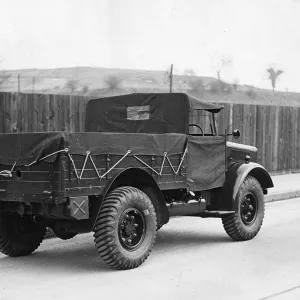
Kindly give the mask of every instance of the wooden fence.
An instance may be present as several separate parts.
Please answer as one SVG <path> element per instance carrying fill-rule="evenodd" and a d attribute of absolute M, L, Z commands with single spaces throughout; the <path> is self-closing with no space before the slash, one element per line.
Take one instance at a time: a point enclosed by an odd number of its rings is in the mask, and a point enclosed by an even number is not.
<path fill-rule="evenodd" d="M 259 149 L 259 162 L 264 166 L 272 173 L 281 173 L 296 172 L 300 171 L 300 107 L 288 107 L 235 104 L 222 104 L 226 107 L 217 117 L 217 123 L 219 132 L 223 134 L 226 129 L 229 132 L 236 128 L 241 131 L 241 137 L 237 142 L 255 146 Z M 0 93 L 0 133 L 17 132 L 74 131 L 84 131 L 85 115 L 85 108 L 88 98 L 80 96 L 73 96 L 29 94 L 22 94 Z M 194 122 L 198 123 L 199 115 L 195 112 L 192 117 Z"/>

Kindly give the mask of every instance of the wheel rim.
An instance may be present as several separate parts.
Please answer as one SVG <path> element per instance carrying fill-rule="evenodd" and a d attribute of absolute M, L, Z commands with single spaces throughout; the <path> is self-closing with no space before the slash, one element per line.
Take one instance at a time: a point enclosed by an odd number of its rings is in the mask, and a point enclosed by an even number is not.
<path fill-rule="evenodd" d="M 145 235 L 146 224 L 144 215 L 137 209 L 133 208 L 129 208 L 123 212 L 120 218 L 118 229 L 119 237 L 121 243 L 124 248 L 130 251 L 136 250 L 142 243 L 144 239 Z"/>
<path fill-rule="evenodd" d="M 257 215 L 258 205 L 257 199 L 255 195 L 253 193 L 249 193 L 245 195 L 241 203 L 241 208 L 240 212 L 242 221 L 246 226 L 248 226 L 252 225 L 255 221 Z"/>

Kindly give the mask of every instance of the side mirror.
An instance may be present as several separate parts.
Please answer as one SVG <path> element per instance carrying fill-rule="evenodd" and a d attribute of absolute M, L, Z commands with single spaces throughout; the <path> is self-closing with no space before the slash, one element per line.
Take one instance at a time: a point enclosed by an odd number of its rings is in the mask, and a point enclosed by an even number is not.
<path fill-rule="evenodd" d="M 234 129 L 236 130 L 233 130 L 232 135 L 235 139 L 238 139 L 240 136 L 240 131 L 238 129 Z"/>

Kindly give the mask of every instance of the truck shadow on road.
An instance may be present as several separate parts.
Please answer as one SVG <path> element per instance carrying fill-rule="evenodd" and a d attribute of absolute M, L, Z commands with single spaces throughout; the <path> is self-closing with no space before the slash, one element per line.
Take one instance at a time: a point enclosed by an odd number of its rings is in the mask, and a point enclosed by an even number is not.
<path fill-rule="evenodd" d="M 68 273 L 73 274 L 83 273 L 116 272 L 104 264 L 94 246 L 92 235 L 80 235 L 69 241 L 62 241 L 56 238 L 46 240 L 36 252 L 29 256 L 16 258 L 12 258 L 0 255 L 1 273 L 12 269 L 29 274 L 31 273 L 36 275 L 42 269 L 46 269 L 46 274 Z M 159 259 L 160 255 L 165 257 L 166 253 L 170 255 L 178 252 L 180 248 L 184 248 L 185 253 L 189 250 L 206 251 L 208 247 L 213 247 L 217 243 L 231 243 L 231 241 L 226 235 L 218 233 L 216 234 L 188 232 L 178 232 L 174 230 L 161 229 L 158 233 L 154 249 L 151 255 Z"/>
<path fill-rule="evenodd" d="M 199 233 L 191 232 L 184 232 L 184 233 L 171 230 L 166 230 L 162 229 L 158 234 L 156 240 L 155 246 L 154 246 L 156 250 L 167 250 L 172 252 L 172 248 L 179 246 L 183 246 L 188 249 L 191 248 L 197 248 L 201 249 L 204 247 L 211 247 L 217 243 L 230 243 L 231 239 L 227 235 L 218 233 L 211 233 L 203 232 L 199 231 Z"/>

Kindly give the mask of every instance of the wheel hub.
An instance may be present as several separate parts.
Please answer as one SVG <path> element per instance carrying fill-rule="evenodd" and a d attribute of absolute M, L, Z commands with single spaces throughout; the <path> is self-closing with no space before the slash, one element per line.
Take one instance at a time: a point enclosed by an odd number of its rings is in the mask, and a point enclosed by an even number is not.
<path fill-rule="evenodd" d="M 130 223 L 127 223 L 125 227 L 125 231 L 127 235 L 131 236 L 132 235 L 136 232 L 136 228 L 135 228 L 134 224 Z"/>
<path fill-rule="evenodd" d="M 120 218 L 119 225 L 119 230 L 118 230 L 120 242 L 125 249 L 133 251 L 138 248 L 141 244 L 145 236 L 145 228 L 146 224 L 144 215 L 140 211 L 136 209 L 131 208 L 124 211 Z"/>
<path fill-rule="evenodd" d="M 245 225 L 249 226 L 253 224 L 256 218 L 257 212 L 257 208 L 258 206 L 256 196 L 251 193 L 247 194 L 247 196 L 246 194 L 241 203 L 241 213 L 240 211 L 242 221 Z"/>

